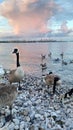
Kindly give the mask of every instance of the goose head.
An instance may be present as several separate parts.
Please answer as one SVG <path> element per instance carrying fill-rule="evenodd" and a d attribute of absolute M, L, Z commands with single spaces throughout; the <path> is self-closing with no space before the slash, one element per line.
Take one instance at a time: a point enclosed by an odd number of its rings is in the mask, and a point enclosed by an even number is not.
<path fill-rule="evenodd" d="M 17 48 L 15 48 L 12 53 L 18 54 L 19 52 Z"/>
<path fill-rule="evenodd" d="M 19 57 L 19 52 L 17 48 L 15 48 L 12 53 L 15 54 L 16 54 L 16 66 L 19 67 L 20 66 Z"/>

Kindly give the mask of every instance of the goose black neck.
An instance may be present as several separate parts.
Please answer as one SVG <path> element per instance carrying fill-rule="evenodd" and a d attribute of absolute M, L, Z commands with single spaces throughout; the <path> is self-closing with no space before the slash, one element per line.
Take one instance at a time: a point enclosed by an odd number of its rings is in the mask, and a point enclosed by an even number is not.
<path fill-rule="evenodd" d="M 61 79 L 58 77 L 54 77 L 54 82 L 53 89 L 53 93 L 55 93 L 55 88 L 57 84 L 57 80 L 58 81 Z"/>
<path fill-rule="evenodd" d="M 53 93 L 55 93 L 55 90 L 57 82 L 59 79 L 59 77 L 54 77 L 54 81 L 53 88 Z"/>
<path fill-rule="evenodd" d="M 16 54 L 17 58 L 17 64 L 16 62 L 18 68 L 20 66 L 19 59 L 19 53 Z"/>

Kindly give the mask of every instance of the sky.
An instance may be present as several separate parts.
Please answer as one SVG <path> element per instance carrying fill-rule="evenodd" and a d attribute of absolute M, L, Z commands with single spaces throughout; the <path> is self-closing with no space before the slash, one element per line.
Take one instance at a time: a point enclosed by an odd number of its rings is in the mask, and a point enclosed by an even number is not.
<path fill-rule="evenodd" d="M 73 0 L 69 1 L 71 0 L 0 0 L 0 36 L 28 36 L 28 37 L 32 36 L 39 37 L 37 36 L 44 37 L 58 37 L 62 38 L 67 37 L 72 38 L 73 36 Z"/>

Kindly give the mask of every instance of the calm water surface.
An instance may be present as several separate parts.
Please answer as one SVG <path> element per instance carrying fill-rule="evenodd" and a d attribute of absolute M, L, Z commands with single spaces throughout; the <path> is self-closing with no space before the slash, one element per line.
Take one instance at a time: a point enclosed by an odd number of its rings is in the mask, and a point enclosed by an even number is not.
<path fill-rule="evenodd" d="M 72 82 L 73 78 L 72 80 L 73 74 L 73 63 L 70 64 L 70 60 L 73 60 L 73 44 L 72 42 L 68 43 L 70 42 L 50 42 L 48 43 L 0 43 L 0 63 L 4 68 L 8 69 L 12 69 L 16 68 L 16 56 L 12 54 L 12 52 L 14 48 L 18 48 L 20 53 L 20 63 L 23 67 L 25 72 L 26 73 L 34 75 L 41 75 L 42 71 L 41 72 L 41 67 L 40 65 L 42 61 L 41 60 L 41 54 L 46 55 L 46 60 L 45 58 L 44 63 L 48 64 L 47 65 L 47 69 L 43 72 L 46 73 L 49 71 L 53 71 L 60 74 L 62 78 L 62 75 L 66 80 L 67 78 L 70 79 Z M 68 64 L 63 66 L 62 67 L 61 60 L 60 54 L 63 52 L 64 52 L 64 59 Z M 52 55 L 51 60 L 48 56 L 48 55 L 51 51 Z M 57 62 L 53 61 L 57 58 L 59 58 L 60 60 L 61 61 Z"/>

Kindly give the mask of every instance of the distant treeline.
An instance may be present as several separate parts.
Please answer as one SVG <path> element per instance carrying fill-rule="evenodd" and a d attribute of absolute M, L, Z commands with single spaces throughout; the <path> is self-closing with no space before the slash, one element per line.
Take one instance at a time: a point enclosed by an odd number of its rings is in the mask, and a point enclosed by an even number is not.
<path fill-rule="evenodd" d="M 0 43 L 27 43 L 40 42 L 61 42 L 63 41 L 51 40 L 7 40 L 3 41 L 0 41 Z"/>

